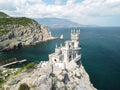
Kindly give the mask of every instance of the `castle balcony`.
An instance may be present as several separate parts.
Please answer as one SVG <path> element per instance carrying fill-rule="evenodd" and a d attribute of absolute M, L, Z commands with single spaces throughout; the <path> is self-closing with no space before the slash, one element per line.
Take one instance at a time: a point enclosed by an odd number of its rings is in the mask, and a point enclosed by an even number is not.
<path fill-rule="evenodd" d="M 80 60 L 81 59 L 81 55 L 82 54 L 78 55 L 72 60 L 76 62 Z"/>

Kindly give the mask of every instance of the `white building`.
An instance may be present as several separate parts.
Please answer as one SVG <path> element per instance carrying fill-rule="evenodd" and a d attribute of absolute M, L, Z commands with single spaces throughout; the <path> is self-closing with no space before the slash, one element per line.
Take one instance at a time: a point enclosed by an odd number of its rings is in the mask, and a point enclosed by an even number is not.
<path fill-rule="evenodd" d="M 56 45 L 55 52 L 51 54 L 49 54 L 49 62 L 51 63 L 56 67 L 63 69 L 67 69 L 68 68 L 68 64 L 73 61 L 77 63 L 81 58 L 81 53 L 80 56 L 78 52 L 80 49 L 79 44 L 80 30 L 72 30 L 71 33 L 71 40 L 65 41 L 65 46 L 62 46 L 62 43 L 58 48 Z"/>

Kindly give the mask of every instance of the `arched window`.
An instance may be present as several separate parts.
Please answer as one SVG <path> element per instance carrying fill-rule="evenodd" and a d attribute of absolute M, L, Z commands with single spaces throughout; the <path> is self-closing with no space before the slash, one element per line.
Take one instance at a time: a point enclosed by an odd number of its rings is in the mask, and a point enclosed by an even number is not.
<path fill-rule="evenodd" d="M 54 59 L 55 62 L 58 60 Z"/>

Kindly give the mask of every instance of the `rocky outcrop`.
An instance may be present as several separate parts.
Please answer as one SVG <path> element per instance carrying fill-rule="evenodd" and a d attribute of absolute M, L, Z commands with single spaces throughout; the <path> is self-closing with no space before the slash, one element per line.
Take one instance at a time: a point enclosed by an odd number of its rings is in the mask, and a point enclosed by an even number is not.
<path fill-rule="evenodd" d="M 28 25 L 12 24 L 8 24 L 4 26 L 2 26 L 1 32 L 3 29 L 8 31 L 9 32 L 1 36 L 0 37 L 0 51 L 3 51 L 15 48 L 19 48 L 23 46 L 28 45 L 37 44 L 35 43 L 45 41 L 51 39 L 55 39 L 51 36 L 51 32 L 45 27 L 46 26 L 40 25 L 35 21 L 33 19 Z"/>
<path fill-rule="evenodd" d="M 18 88 L 19 88 L 21 84 L 26 83 L 30 88 L 30 90 L 96 90 L 91 83 L 89 77 L 87 73 L 82 65 L 80 66 L 79 66 L 73 62 L 74 64 L 73 68 L 67 69 L 62 70 L 64 69 L 53 68 L 51 64 L 48 62 L 42 62 L 35 67 L 35 68 L 28 72 L 29 71 L 24 71 L 26 72 L 22 73 L 15 77 L 12 77 L 8 82 L 4 84 L 4 88 L 8 90 L 18 90 Z"/>

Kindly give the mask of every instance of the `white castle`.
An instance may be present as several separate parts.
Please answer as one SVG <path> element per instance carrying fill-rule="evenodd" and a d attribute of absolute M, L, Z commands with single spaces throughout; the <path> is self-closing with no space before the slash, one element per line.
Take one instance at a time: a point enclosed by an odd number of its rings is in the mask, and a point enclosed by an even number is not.
<path fill-rule="evenodd" d="M 51 54 L 49 54 L 49 62 L 53 64 L 51 65 L 54 65 L 54 67 L 57 67 L 61 69 L 66 69 L 71 68 L 71 67 L 73 63 L 71 62 L 77 62 L 75 63 L 79 62 L 79 61 L 81 58 L 81 53 L 80 56 L 78 52 L 81 48 L 79 46 L 79 40 L 80 34 L 80 30 L 81 29 L 77 30 L 73 29 L 75 30 L 71 30 L 71 40 L 69 40 L 65 41 L 65 46 L 62 46 L 62 43 L 58 48 L 56 44 L 55 52 Z"/>

